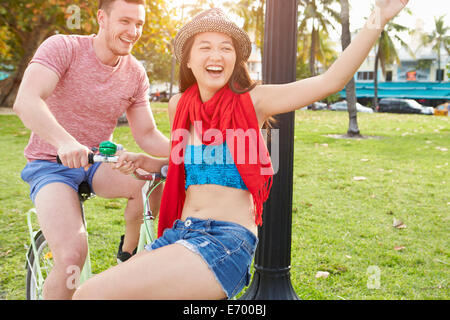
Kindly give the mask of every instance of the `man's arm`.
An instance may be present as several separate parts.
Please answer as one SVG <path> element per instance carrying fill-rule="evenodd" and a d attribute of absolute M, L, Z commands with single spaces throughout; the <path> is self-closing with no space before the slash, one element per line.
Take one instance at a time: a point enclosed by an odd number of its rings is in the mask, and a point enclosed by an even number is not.
<path fill-rule="evenodd" d="M 127 117 L 133 137 L 141 149 L 151 155 L 158 157 L 169 157 L 170 152 L 169 139 L 162 134 L 157 128 L 150 107 L 141 107 L 137 108 L 129 108 L 127 112 Z"/>
<path fill-rule="evenodd" d="M 45 101 L 53 92 L 59 80 L 58 75 L 51 69 L 37 63 L 33 63 L 28 66 L 25 72 L 14 104 L 13 109 L 25 125 L 29 129 L 56 148 L 63 164 L 71 168 L 75 168 L 88 165 L 88 157 L 89 149 L 76 141 L 57 121 L 49 109 Z"/>

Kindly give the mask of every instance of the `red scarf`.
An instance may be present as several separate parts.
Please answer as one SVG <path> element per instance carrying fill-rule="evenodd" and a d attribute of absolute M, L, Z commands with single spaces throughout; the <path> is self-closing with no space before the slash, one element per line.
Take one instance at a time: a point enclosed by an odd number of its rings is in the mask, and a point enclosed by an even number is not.
<path fill-rule="evenodd" d="M 205 104 L 201 100 L 198 86 L 196 83 L 185 91 L 179 101 L 173 123 L 171 142 L 172 148 L 167 179 L 162 197 L 159 217 L 158 232 L 158 237 L 162 235 L 166 228 L 171 228 L 175 220 L 180 219 L 185 199 L 185 181 L 184 154 L 186 146 L 189 142 L 189 133 L 190 125 L 193 124 L 203 144 L 207 145 L 211 144 L 216 145 L 226 142 L 238 171 L 253 198 L 256 225 L 262 225 L 262 216 L 263 204 L 268 198 L 272 182 L 273 170 L 269 154 L 259 127 L 254 107 L 249 93 L 239 94 L 233 92 L 227 85 L 220 90 L 209 100 Z"/>

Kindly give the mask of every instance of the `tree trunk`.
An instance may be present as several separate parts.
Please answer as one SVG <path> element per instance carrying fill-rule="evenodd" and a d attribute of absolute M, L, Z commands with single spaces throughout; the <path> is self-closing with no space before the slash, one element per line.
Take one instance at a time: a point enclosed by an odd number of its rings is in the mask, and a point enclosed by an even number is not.
<path fill-rule="evenodd" d="M 442 82 L 442 81 L 444 77 L 442 75 L 442 79 L 440 78 L 441 62 L 441 42 L 438 38 L 439 43 L 438 41 L 438 48 L 437 52 L 438 56 L 438 78 L 439 76 L 438 82 Z"/>
<path fill-rule="evenodd" d="M 5 107 L 12 108 L 24 73 L 29 61 L 32 57 L 26 58 L 24 56 L 18 67 L 16 71 L 12 73 L 9 77 L 5 79 L 0 82 L 0 106 Z"/>
<path fill-rule="evenodd" d="M 358 126 L 357 118 L 356 101 L 356 96 L 355 81 L 353 77 L 350 82 L 345 86 L 346 94 L 347 105 L 349 116 L 349 125 L 347 135 L 352 137 L 356 136 L 360 136 L 360 132 Z M 349 17 L 349 5 L 348 0 L 340 0 L 341 8 L 341 16 L 342 32 L 341 37 L 342 49 L 345 50 L 350 43 L 351 39 Z"/>
<path fill-rule="evenodd" d="M 259 41 L 260 47 L 259 45 L 261 57 L 263 57 L 264 51 L 264 32 L 265 34 L 264 27 L 264 16 L 265 0 L 260 0 L 259 2 L 259 6 L 257 10 L 256 19 L 256 35 L 259 35 Z"/>
<path fill-rule="evenodd" d="M 0 82 L 0 106 L 12 108 L 20 85 L 22 80 L 23 75 L 27 67 L 35 52 L 39 46 L 46 38 L 49 34 L 48 28 L 36 29 L 27 34 L 26 40 L 26 44 L 24 46 L 24 53 L 15 71 L 7 78 L 1 81 Z"/>
<path fill-rule="evenodd" d="M 347 103 L 349 116 L 349 127 L 347 133 L 347 135 L 352 137 L 357 136 L 361 136 L 358 125 L 356 103 L 357 101 L 355 91 L 356 93 L 355 85 L 355 81 L 353 78 L 346 86 Z"/>
<path fill-rule="evenodd" d="M 315 76 L 315 66 L 316 46 L 316 30 L 313 21 L 313 28 L 311 34 L 311 38 L 310 57 L 309 65 L 310 69 L 310 75 L 311 77 Z"/>
<path fill-rule="evenodd" d="M 175 74 L 176 62 L 174 46 L 174 39 L 172 39 L 171 42 L 171 48 L 172 56 L 171 69 L 170 82 L 169 99 L 172 98 L 173 94 L 173 85 L 175 78 Z"/>
<path fill-rule="evenodd" d="M 375 59 L 374 74 L 374 90 L 373 107 L 378 111 L 378 67 L 381 51 L 381 44 L 379 44 L 378 47 Z"/>

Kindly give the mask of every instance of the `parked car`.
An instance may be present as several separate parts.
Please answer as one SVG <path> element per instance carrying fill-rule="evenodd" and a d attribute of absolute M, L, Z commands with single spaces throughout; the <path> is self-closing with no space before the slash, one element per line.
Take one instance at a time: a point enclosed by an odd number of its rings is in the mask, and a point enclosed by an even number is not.
<path fill-rule="evenodd" d="M 432 107 L 424 107 L 416 101 L 412 99 L 404 99 L 386 98 L 380 100 L 379 105 L 378 111 L 381 112 L 397 113 L 416 114 L 425 114 L 432 115 L 434 111 Z"/>
<path fill-rule="evenodd" d="M 423 106 L 423 112 L 421 113 L 428 115 L 433 115 L 434 113 L 434 108 L 430 106 Z"/>
<path fill-rule="evenodd" d="M 438 106 L 434 109 L 434 115 L 441 116 L 448 116 L 449 111 L 450 107 L 450 102 L 447 102 Z"/>
<path fill-rule="evenodd" d="M 328 108 L 327 104 L 322 102 L 315 102 L 310 105 L 307 106 L 307 109 L 310 110 L 327 110 Z"/>
<path fill-rule="evenodd" d="M 333 104 L 330 106 L 330 110 L 335 111 L 348 111 L 347 105 L 347 101 L 346 100 L 342 100 L 344 101 L 337 102 Z M 370 108 L 364 106 L 359 103 L 356 103 L 356 106 L 357 112 L 369 113 L 373 113 L 373 110 Z"/>

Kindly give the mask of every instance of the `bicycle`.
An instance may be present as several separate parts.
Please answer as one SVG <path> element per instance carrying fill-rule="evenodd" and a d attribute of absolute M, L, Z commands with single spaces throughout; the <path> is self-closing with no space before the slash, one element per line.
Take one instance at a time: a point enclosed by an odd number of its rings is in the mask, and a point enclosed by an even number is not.
<path fill-rule="evenodd" d="M 44 298 L 42 294 L 44 282 L 53 265 L 52 255 L 47 242 L 41 230 L 34 230 L 32 224 L 32 216 L 36 214 L 36 209 L 32 208 L 26 213 L 30 239 L 30 245 L 26 257 L 26 296 L 27 300 L 40 300 Z M 145 245 L 153 242 L 156 238 L 154 230 L 154 222 L 155 218 L 150 210 L 149 198 L 152 192 L 164 181 L 167 176 L 168 165 L 161 167 L 161 172 L 145 173 L 134 172 L 134 175 L 137 179 L 146 181 L 142 189 L 143 209 L 143 221 L 141 225 L 140 234 L 137 252 L 143 250 Z M 100 144 L 98 151 L 95 147 L 93 151 L 98 153 L 89 153 L 89 164 L 97 162 L 114 163 L 118 161 L 118 156 L 114 156 L 121 146 L 109 141 L 105 141 Z M 74 288 L 88 279 L 92 276 L 90 255 L 88 246 L 86 260 L 81 272 L 76 268 L 67 271 L 73 274 L 72 279 Z M 79 185 L 78 192 L 81 208 L 81 213 L 87 236 L 87 226 L 84 209 L 84 202 L 94 196 L 86 182 L 84 182 Z M 61 163 L 58 157 L 57 162 Z"/>

